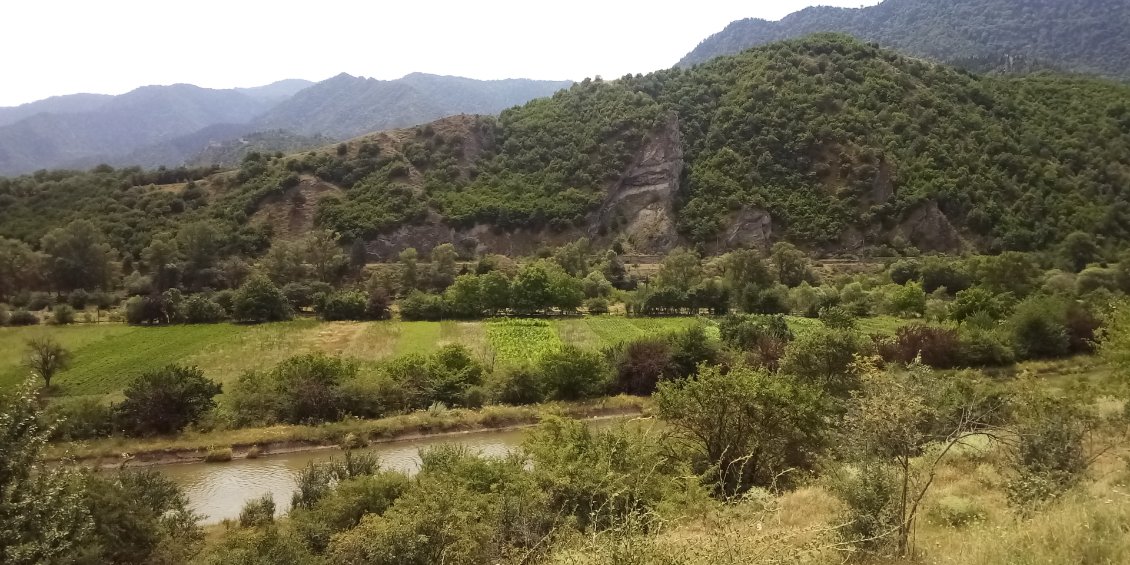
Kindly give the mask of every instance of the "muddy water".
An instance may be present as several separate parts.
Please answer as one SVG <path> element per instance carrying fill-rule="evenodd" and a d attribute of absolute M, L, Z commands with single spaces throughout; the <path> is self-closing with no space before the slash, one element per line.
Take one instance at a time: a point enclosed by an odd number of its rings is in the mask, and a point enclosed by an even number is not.
<path fill-rule="evenodd" d="M 200 463 L 169 465 L 160 468 L 161 472 L 184 488 L 193 510 L 201 516 L 203 524 L 214 524 L 226 519 L 236 519 L 245 502 L 268 493 L 274 497 L 278 514 L 285 514 L 295 489 L 298 472 L 312 462 L 324 462 L 333 457 L 341 458 L 342 452 L 336 449 L 323 449 L 289 454 L 268 455 L 255 459 L 238 459 L 231 462 L 214 464 Z M 383 469 L 400 471 L 411 475 L 419 470 L 419 449 L 438 444 L 458 444 L 488 457 L 502 456 L 520 445 L 529 430 L 510 430 L 506 431 L 490 431 L 384 443 L 360 451 L 371 453 L 377 456 Z M 594 427 L 612 426 L 617 420 L 595 420 L 589 424 Z"/>

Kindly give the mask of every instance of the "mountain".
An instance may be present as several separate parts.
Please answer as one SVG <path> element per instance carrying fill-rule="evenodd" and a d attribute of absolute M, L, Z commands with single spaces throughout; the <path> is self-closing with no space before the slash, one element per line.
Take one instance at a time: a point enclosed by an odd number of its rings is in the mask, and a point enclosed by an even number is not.
<path fill-rule="evenodd" d="M 210 170 L 56 172 L 0 180 L 0 235 L 35 242 L 53 227 L 79 217 L 96 220 L 117 248 L 136 257 L 155 234 L 198 219 L 211 219 L 233 247 L 260 253 L 273 237 L 291 237 L 313 227 L 332 230 L 348 242 L 361 237 L 378 256 L 390 257 L 409 246 L 425 251 L 444 241 L 468 250 L 521 254 L 587 237 L 598 246 L 618 243 L 631 252 L 660 253 L 682 245 L 708 253 L 788 241 L 825 254 L 890 255 L 890 251 L 1039 250 L 1055 248 L 1072 232 L 1089 232 L 1102 247 L 1130 243 L 1130 84 L 1075 75 L 980 75 L 901 54 L 834 33 L 767 45 L 686 69 L 678 68 L 611 81 L 590 80 L 493 116 L 456 115 L 416 127 L 378 133 L 288 156 L 249 152 L 236 170 L 215 174 Z"/>
<path fill-rule="evenodd" d="M 84 158 L 121 156 L 150 145 L 166 141 L 198 131 L 206 127 L 224 123 L 246 123 L 266 110 L 271 103 L 233 90 L 212 90 L 185 84 L 167 86 L 146 86 L 110 99 L 86 111 L 71 113 L 40 113 L 0 128 L 0 172 L 24 172 L 43 168 L 58 167 Z"/>
<path fill-rule="evenodd" d="M 8 125 L 41 113 L 64 114 L 69 114 L 92 111 L 98 108 L 114 97 L 109 95 L 89 94 L 75 94 L 71 95 L 57 96 L 13 107 L 0 107 L 0 126 Z"/>
<path fill-rule="evenodd" d="M 732 54 L 760 45 L 819 32 L 841 32 L 910 54 L 968 66 L 974 70 L 1009 70 L 1019 57 L 1026 66 L 1052 67 L 1067 71 L 1123 78 L 1130 77 L 1130 2 L 1123 0 L 886 0 L 876 6 L 855 9 L 812 7 L 792 14 L 776 22 L 754 19 L 736 21 L 705 40 L 679 62 L 679 67 L 698 64 L 718 56 Z"/>
<path fill-rule="evenodd" d="M 0 174 L 18 174 L 46 168 L 88 168 L 103 162 L 115 166 L 178 166 L 211 155 L 235 156 L 248 147 L 272 152 L 312 147 L 331 139 L 342 139 L 381 129 L 419 124 L 449 115 L 465 113 L 493 113 L 569 86 L 569 82 L 514 80 L 483 81 L 454 77 L 414 74 L 390 82 L 342 75 L 317 83 L 292 78 L 260 87 L 214 90 L 185 84 L 143 87 L 121 96 L 79 95 L 57 97 L 12 108 L 0 108 Z M 241 137 L 257 132 L 275 132 L 257 137 L 249 146 L 237 142 Z M 205 150 L 225 143 L 233 145 L 218 152 Z"/>
<path fill-rule="evenodd" d="M 521 79 L 482 81 L 464 78 L 415 73 L 396 80 L 384 81 L 351 76 L 343 73 L 306 89 L 272 109 L 254 123 L 261 130 L 279 129 L 292 131 L 305 135 L 319 134 L 344 139 L 375 131 L 425 123 L 445 116 L 468 113 L 477 114 L 491 114 L 538 97 L 547 96 L 570 85 L 570 81 L 537 81 Z"/>

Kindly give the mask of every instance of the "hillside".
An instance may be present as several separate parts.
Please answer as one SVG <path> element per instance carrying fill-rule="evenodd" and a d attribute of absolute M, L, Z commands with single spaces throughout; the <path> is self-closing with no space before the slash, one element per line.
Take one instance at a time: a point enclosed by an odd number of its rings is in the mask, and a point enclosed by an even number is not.
<path fill-rule="evenodd" d="M 209 217 L 224 227 L 229 247 L 254 254 L 267 246 L 279 218 L 303 218 L 299 223 L 334 229 L 346 242 L 361 237 L 380 256 L 412 245 L 425 250 L 443 241 L 468 249 L 519 254 L 586 236 L 603 246 L 617 241 L 637 252 L 662 252 L 678 245 L 695 245 L 708 252 L 786 240 L 828 254 L 887 254 L 894 249 L 999 251 L 1048 249 L 1078 229 L 1096 235 L 1103 245 L 1130 241 L 1130 87 L 1112 81 L 1051 75 L 980 76 L 887 51 L 842 36 L 824 35 L 770 45 L 688 69 L 675 69 L 614 81 L 588 80 L 495 117 L 455 116 L 429 125 L 371 135 L 317 151 L 286 157 L 251 154 L 236 171 L 210 176 L 208 171 L 168 171 L 155 177 L 133 170 L 51 174 L 0 181 L 0 235 L 35 242 L 51 227 L 76 218 L 91 218 L 102 225 L 116 248 L 136 255 L 154 234 L 187 221 Z"/>
<path fill-rule="evenodd" d="M 749 19 L 733 22 L 722 31 L 706 39 L 680 62 L 680 67 L 698 64 L 721 55 L 735 54 L 751 47 L 819 32 L 841 32 L 910 54 L 956 64 L 978 71 L 1026 69 L 1033 66 L 1058 68 L 1067 71 L 1117 77 L 1130 77 L 1130 4 L 1122 0 L 1079 0 L 1071 2 L 1043 0 L 886 0 L 877 6 L 855 9 L 813 7 L 792 14 L 777 22 Z"/>
<path fill-rule="evenodd" d="M 558 90 L 570 86 L 570 82 L 515 80 L 483 81 L 462 78 L 414 73 L 397 80 L 385 81 L 356 77 L 343 73 L 307 89 L 269 111 L 254 123 L 261 130 L 278 129 L 289 130 L 305 135 L 321 134 L 340 139 L 354 137 L 368 132 L 416 125 L 454 114 L 493 114 L 531 99 L 549 95 Z"/>
<path fill-rule="evenodd" d="M 465 113 L 490 114 L 568 86 L 569 82 L 517 80 L 489 81 L 415 74 L 391 82 L 340 75 L 316 84 L 297 79 L 285 80 L 259 87 L 214 90 L 185 85 L 143 87 L 121 96 L 77 95 L 57 97 L 12 108 L 0 108 L 0 174 L 18 174 L 46 168 L 88 168 L 98 165 L 157 167 L 200 162 L 220 146 L 238 146 L 242 137 L 257 134 L 256 150 L 274 151 L 307 149 L 332 140 L 348 138 L 370 131 L 420 124 L 449 115 Z M 225 149 L 226 159 L 215 164 L 233 164 Z"/>

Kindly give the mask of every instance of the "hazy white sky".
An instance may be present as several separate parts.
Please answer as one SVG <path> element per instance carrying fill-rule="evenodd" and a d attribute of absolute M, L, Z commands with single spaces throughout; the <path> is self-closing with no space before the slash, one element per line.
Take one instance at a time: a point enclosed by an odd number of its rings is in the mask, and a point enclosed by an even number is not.
<path fill-rule="evenodd" d="M 749 17 L 776 19 L 809 5 L 858 7 L 878 0 L 696 0 L 676 3 L 663 0 L 579 0 L 552 2 L 529 0 L 398 0 L 303 0 L 4 0 L 0 5 L 0 106 L 14 105 L 54 95 L 84 92 L 118 94 L 143 85 L 185 82 L 213 88 L 261 85 L 285 78 L 325 79 L 341 72 L 390 80 L 414 71 L 488 79 L 507 78 L 574 79 L 597 75 L 609 78 L 670 67 L 700 41 L 734 20 Z"/>

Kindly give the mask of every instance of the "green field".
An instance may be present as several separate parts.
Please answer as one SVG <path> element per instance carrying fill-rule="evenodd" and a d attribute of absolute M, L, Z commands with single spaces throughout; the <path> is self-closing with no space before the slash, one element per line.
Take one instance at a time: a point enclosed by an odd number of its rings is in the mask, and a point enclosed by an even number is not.
<path fill-rule="evenodd" d="M 509 320 L 462 322 L 323 322 L 303 320 L 254 326 L 229 324 L 138 327 L 115 324 L 80 324 L 63 327 L 0 328 L 0 389 L 8 389 L 28 376 L 22 365 L 24 342 L 33 336 L 50 335 L 74 353 L 72 367 L 55 378 L 56 394 L 69 396 L 117 394 L 136 374 L 171 363 L 198 364 L 214 381 L 229 382 L 247 370 L 267 368 L 293 355 L 318 351 L 349 356 L 370 362 L 413 352 L 428 352 L 450 343 L 464 344 L 483 359 L 502 363 L 529 360 L 564 343 L 595 349 L 645 335 L 657 335 L 691 326 L 693 318 L 640 319 L 608 316 L 544 320 Z"/>
<path fill-rule="evenodd" d="M 414 352 L 426 353 L 446 344 L 464 344 L 483 360 L 493 364 L 520 363 L 535 359 L 542 353 L 568 343 L 587 349 L 600 349 L 624 341 L 665 334 L 692 326 L 695 318 L 631 318 L 619 316 L 562 318 L 558 319 L 420 322 L 383 321 L 377 322 L 321 322 L 310 319 L 252 326 L 229 324 L 140 327 L 117 324 L 78 324 L 64 327 L 46 326 L 0 329 L 0 390 L 10 388 L 28 376 L 22 365 L 24 342 L 33 336 L 50 335 L 75 354 L 71 368 L 55 377 L 55 394 L 69 396 L 116 394 L 140 372 L 172 363 L 199 365 L 209 377 L 222 383 L 233 380 L 245 371 L 270 367 L 290 356 L 317 351 L 374 361 Z M 865 332 L 890 333 L 904 321 L 891 318 L 862 319 L 860 326 Z M 790 323 L 797 332 L 820 325 L 819 321 L 790 317 Z"/>

